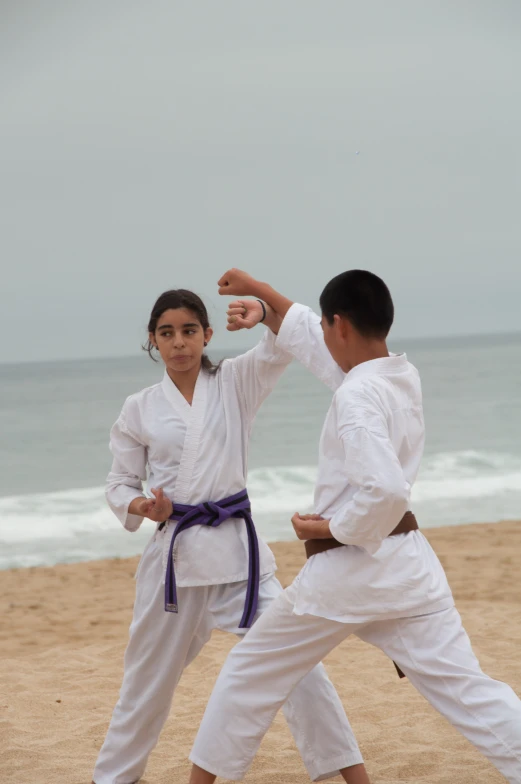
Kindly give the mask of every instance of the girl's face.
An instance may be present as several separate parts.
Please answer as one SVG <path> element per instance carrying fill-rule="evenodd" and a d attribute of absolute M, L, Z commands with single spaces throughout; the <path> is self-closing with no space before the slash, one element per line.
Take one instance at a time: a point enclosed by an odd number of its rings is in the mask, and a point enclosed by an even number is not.
<path fill-rule="evenodd" d="M 155 332 L 149 335 L 151 342 L 156 345 L 167 369 L 175 373 L 188 371 L 200 366 L 206 343 L 210 342 L 213 332 L 211 328 L 204 330 L 195 313 L 185 308 L 167 309 L 158 319 Z"/>

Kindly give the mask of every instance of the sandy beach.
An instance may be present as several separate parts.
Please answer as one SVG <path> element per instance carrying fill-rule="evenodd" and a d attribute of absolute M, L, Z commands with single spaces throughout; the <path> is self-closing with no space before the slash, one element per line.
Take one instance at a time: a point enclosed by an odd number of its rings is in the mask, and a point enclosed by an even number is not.
<path fill-rule="evenodd" d="M 0 696 L 1 721 L 0 746 L 2 780 L 8 784 L 87 784 L 120 687 L 123 656 L 132 609 L 137 558 L 0 572 L 2 602 Z M 429 784 L 474 784 L 482 780 L 492 784 L 505 780 L 404 681 L 399 681 L 391 663 L 379 651 L 351 639 L 330 655 L 325 663 L 346 707 L 375 784 L 418 782 Z M 484 670 L 493 677 L 507 681 L 521 695 L 521 522 L 431 529 L 426 532 L 446 569 L 460 611 Z M 187 757 L 214 680 L 234 639 L 218 632 L 181 681 L 170 717 L 142 784 L 171 784 L 186 781 L 189 768 Z M 287 784 L 309 780 L 281 715 L 267 736 L 246 781 L 258 784 Z M 303 548 L 299 542 L 273 544 L 282 584 L 287 586 L 303 562 Z"/>

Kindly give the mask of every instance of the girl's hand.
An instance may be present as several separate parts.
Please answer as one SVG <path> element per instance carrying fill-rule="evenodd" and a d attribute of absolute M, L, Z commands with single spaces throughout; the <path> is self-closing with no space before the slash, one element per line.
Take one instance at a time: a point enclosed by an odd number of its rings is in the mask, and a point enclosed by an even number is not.
<path fill-rule="evenodd" d="M 262 321 L 264 314 L 261 303 L 256 300 L 238 300 L 231 303 L 227 312 L 228 320 L 227 331 L 238 331 L 242 329 L 251 329 Z"/>
<path fill-rule="evenodd" d="M 165 497 L 162 488 L 156 489 L 152 488 L 151 491 L 155 497 L 151 499 L 147 498 L 142 498 L 134 499 L 129 506 L 129 513 L 148 518 L 156 522 L 164 522 L 173 514 L 173 505 L 171 501 Z"/>

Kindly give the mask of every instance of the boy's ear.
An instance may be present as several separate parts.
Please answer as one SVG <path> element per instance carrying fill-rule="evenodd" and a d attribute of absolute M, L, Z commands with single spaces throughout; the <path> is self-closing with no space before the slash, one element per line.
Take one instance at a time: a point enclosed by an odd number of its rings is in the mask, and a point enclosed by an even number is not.
<path fill-rule="evenodd" d="M 340 324 L 340 330 L 342 338 L 345 340 L 351 337 L 354 330 L 353 324 L 351 323 L 349 319 L 345 317 L 339 316 Z"/>

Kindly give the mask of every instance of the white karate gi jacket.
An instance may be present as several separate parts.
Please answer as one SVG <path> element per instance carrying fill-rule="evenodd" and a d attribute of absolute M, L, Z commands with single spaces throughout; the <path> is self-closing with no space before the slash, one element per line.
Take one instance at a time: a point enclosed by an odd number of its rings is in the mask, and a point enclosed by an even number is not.
<path fill-rule="evenodd" d="M 277 337 L 277 347 L 293 355 L 335 392 L 321 435 L 314 511 L 330 521 L 331 535 L 348 546 L 315 555 L 307 563 L 299 576 L 295 612 L 351 623 L 397 618 L 431 613 L 453 606 L 453 599 L 443 568 L 427 540 L 420 531 L 387 538 L 409 508 L 410 492 L 417 475 L 424 447 L 424 427 L 420 375 L 403 354 L 362 363 L 345 375 L 332 358 L 325 344 L 319 317 L 305 306 L 295 304 L 288 312 Z"/>
<path fill-rule="evenodd" d="M 144 518 L 128 514 L 129 502 L 142 495 L 148 469 L 148 487 L 163 488 L 165 495 L 174 503 L 195 505 L 205 501 L 219 501 L 247 487 L 247 463 L 249 438 L 256 413 L 292 359 L 291 355 L 275 347 L 275 335 L 268 331 L 256 347 L 239 357 L 225 360 L 217 374 L 200 371 L 191 407 L 165 372 L 162 382 L 132 395 L 125 401 L 121 414 L 111 431 L 110 445 L 113 456 L 113 465 L 106 484 L 106 496 L 110 506 L 125 528 L 135 532 Z M 231 519 L 216 528 L 196 526 L 180 534 L 173 549 L 177 587 L 231 583 L 248 579 L 248 539 L 243 519 Z M 277 568 L 269 546 L 259 538 L 260 575 L 272 574 Z M 154 536 L 162 537 L 165 570 L 169 543 L 176 523 L 172 521 Z"/>

